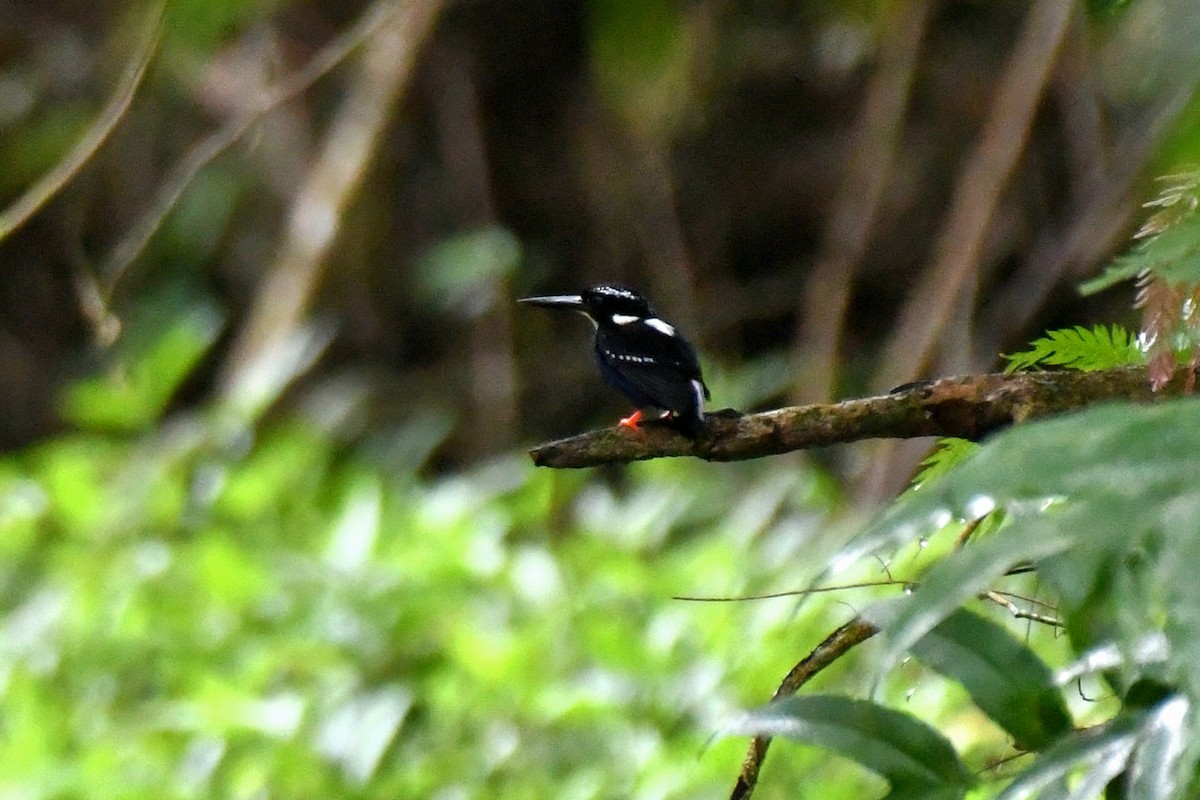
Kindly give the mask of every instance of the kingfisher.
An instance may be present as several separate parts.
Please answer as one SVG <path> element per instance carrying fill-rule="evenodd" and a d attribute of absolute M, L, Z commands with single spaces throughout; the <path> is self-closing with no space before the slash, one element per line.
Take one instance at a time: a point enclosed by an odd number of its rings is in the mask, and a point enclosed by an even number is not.
<path fill-rule="evenodd" d="M 632 401 L 636 407 L 633 413 L 618 423 L 635 430 L 646 412 L 669 421 L 690 438 L 698 438 L 705 430 L 704 401 L 710 397 L 694 348 L 673 326 L 660 318 L 642 295 L 630 289 L 615 285 L 598 285 L 574 295 L 557 295 L 522 298 L 519 302 L 546 308 L 577 311 L 588 317 L 595 327 L 594 354 L 604 380 Z"/>

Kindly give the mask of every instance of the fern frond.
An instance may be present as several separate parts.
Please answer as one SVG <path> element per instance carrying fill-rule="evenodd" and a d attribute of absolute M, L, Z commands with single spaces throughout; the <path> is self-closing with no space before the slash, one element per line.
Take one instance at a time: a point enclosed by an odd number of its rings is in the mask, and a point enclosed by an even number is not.
<path fill-rule="evenodd" d="M 1004 370 L 1009 373 L 1038 367 L 1053 366 L 1088 371 L 1092 371 L 1145 363 L 1146 357 L 1136 337 L 1120 325 L 1098 325 L 1090 329 L 1080 326 L 1065 329 L 1048 331 L 1046 335 L 1032 342 L 1029 350 L 1003 356 L 1009 361 Z"/>
<path fill-rule="evenodd" d="M 1140 257 L 1136 249 L 1133 253 L 1116 258 L 1101 274 L 1082 283 L 1078 287 L 1079 292 L 1085 296 L 1093 295 L 1124 281 L 1136 278 L 1145 272 L 1147 265 L 1146 258 Z"/>
<path fill-rule="evenodd" d="M 1200 206 L 1200 171 L 1188 171 L 1159 178 L 1166 184 L 1153 201 L 1145 202 L 1144 207 L 1157 209 L 1132 237 L 1138 242 L 1129 253 L 1117 259 L 1100 275 L 1082 284 L 1079 290 L 1086 295 L 1093 294 L 1122 281 L 1147 273 L 1155 274 L 1168 283 L 1174 285 L 1200 282 L 1200 216 L 1196 213 Z"/>
<path fill-rule="evenodd" d="M 921 463 L 918 471 L 911 482 L 910 491 L 917 491 L 930 482 L 944 475 L 978 449 L 979 444 L 967 439 L 951 437 L 946 437 L 938 440 L 935 448 Z"/>

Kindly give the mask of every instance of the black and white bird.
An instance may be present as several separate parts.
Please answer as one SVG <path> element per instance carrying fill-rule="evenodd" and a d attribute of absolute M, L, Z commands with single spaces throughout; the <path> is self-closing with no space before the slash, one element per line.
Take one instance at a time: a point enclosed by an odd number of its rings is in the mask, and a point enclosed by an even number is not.
<path fill-rule="evenodd" d="M 704 401 L 710 397 L 694 348 L 671 325 L 658 317 L 646 299 L 636 292 L 620 286 L 599 285 L 575 295 L 558 295 L 523 298 L 519 302 L 541 307 L 577 311 L 588 317 L 595 326 L 594 353 L 602 376 L 607 383 L 630 399 L 638 409 L 620 422 L 621 426 L 636 428 L 645 411 L 671 420 L 673 425 L 692 438 L 698 438 L 705 430 Z"/>

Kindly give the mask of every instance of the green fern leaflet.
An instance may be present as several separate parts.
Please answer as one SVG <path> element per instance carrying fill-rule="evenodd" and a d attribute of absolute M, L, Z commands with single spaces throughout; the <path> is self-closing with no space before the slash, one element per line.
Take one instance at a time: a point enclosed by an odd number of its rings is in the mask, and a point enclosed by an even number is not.
<path fill-rule="evenodd" d="M 915 491 L 947 473 L 979 448 L 979 444 L 967 439 L 952 437 L 944 437 L 938 440 L 936 448 L 921 462 L 919 470 L 911 482 L 911 489 Z"/>
<path fill-rule="evenodd" d="M 1005 371 L 1009 373 L 1027 369 L 1053 366 L 1088 371 L 1094 371 L 1118 367 L 1145 364 L 1145 354 L 1136 337 L 1120 325 L 1098 325 L 1090 329 L 1080 326 L 1065 329 L 1048 331 L 1046 335 L 1034 341 L 1028 350 L 1005 356 L 1008 361 Z"/>

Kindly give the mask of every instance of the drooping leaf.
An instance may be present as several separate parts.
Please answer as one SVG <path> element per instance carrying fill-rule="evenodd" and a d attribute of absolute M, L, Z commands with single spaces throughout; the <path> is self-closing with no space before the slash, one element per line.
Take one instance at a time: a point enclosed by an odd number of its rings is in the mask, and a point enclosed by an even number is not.
<path fill-rule="evenodd" d="M 1075 800 L 1099 797 L 1106 784 L 1124 769 L 1137 742 L 1143 723 L 1143 716 L 1139 714 L 1121 714 L 1103 725 L 1071 734 L 1041 754 L 1032 766 L 1025 770 L 998 796 L 997 800 L 1049 800 L 1060 797 Z M 1075 778 L 1075 784 L 1068 789 L 1067 778 Z"/>
<path fill-rule="evenodd" d="M 938 731 L 908 714 L 867 701 L 832 695 L 812 695 L 784 698 L 759 709 L 747 712 L 724 727 L 721 735 L 757 735 L 782 736 L 835 752 L 859 763 L 888 780 L 896 797 L 919 796 L 910 792 L 919 787 L 928 796 L 961 797 L 974 781 L 973 775 L 960 760 L 951 744 Z"/>
<path fill-rule="evenodd" d="M 1183 778 L 1180 762 L 1193 726 L 1189 718 L 1193 705 L 1186 696 L 1176 695 L 1159 704 L 1148 714 L 1141 739 L 1129 765 L 1128 797 L 1146 800 L 1166 800 L 1175 796 Z"/>
<path fill-rule="evenodd" d="M 1061 696 L 1053 684 L 1051 671 L 1039 657 L 1002 627 L 987 618 L 958 608 L 912 646 L 912 653 L 924 663 L 963 686 L 980 709 L 1012 735 L 1020 749 L 1038 750 L 1071 730 L 1071 717 Z"/>

